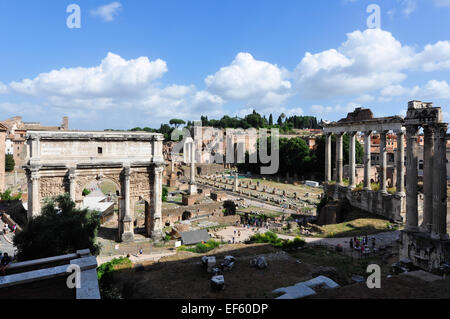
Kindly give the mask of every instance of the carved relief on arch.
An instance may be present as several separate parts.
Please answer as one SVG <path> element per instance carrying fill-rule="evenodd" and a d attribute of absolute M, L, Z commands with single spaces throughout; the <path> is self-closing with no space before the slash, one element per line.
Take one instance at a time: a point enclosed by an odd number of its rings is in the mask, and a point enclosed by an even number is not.
<path fill-rule="evenodd" d="M 40 185 L 39 186 L 39 197 L 40 201 L 41 201 L 48 197 L 52 197 L 56 196 L 61 195 L 69 191 L 69 184 L 66 177 L 62 176 L 50 177 L 42 176 L 39 181 Z"/>
<path fill-rule="evenodd" d="M 152 195 L 153 176 L 150 172 L 146 171 L 140 171 L 132 170 L 130 178 L 130 197 L 141 197 L 150 203 L 151 193 Z"/>

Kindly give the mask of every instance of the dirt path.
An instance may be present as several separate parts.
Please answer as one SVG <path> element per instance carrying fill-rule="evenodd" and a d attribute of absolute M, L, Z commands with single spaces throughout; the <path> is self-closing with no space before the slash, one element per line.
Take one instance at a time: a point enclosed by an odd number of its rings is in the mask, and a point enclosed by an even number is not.
<path fill-rule="evenodd" d="M 239 227 L 229 226 L 231 227 L 224 228 L 214 233 L 215 236 L 217 236 L 226 242 L 233 242 L 233 236 L 235 243 L 243 242 L 250 238 L 253 235 L 257 233 L 264 233 L 268 231 L 267 229 L 261 228 L 258 229 L 253 227 L 249 229 L 243 227 Z M 314 238 L 302 237 L 307 243 L 329 245 L 335 246 L 339 244 L 344 247 L 349 247 L 349 242 L 352 237 L 338 238 Z M 375 238 L 377 246 L 384 246 L 389 245 L 396 241 L 399 237 L 400 231 L 393 231 L 389 232 L 385 232 L 372 235 L 368 236 L 370 242 L 371 242 L 371 238 Z M 296 237 L 295 236 L 277 234 L 278 238 L 292 240 Z M 240 230 L 241 236 L 238 236 Z"/>

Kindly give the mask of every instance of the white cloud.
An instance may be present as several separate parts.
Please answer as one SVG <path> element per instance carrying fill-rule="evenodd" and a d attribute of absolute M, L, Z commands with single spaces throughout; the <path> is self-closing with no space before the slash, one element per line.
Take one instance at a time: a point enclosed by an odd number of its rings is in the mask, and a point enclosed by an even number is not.
<path fill-rule="evenodd" d="M 450 7 L 450 0 L 434 0 L 435 5 L 438 7 Z"/>
<path fill-rule="evenodd" d="M 357 103 L 351 102 L 344 106 L 337 104 L 334 106 L 332 106 L 312 105 L 310 109 L 311 112 L 321 116 L 329 115 L 333 115 L 336 113 L 343 114 L 347 115 L 346 114 L 353 111 L 356 107 L 362 107 Z"/>
<path fill-rule="evenodd" d="M 361 94 L 403 81 L 407 77 L 401 71 L 411 62 L 413 52 L 411 48 L 404 46 L 392 36 L 389 32 L 377 29 L 368 29 L 363 32 L 357 31 L 347 34 L 347 40 L 337 50 L 333 49 L 314 54 L 306 53 L 294 72 L 295 84 L 297 89 L 304 97 L 313 99 L 356 94 Z"/>
<path fill-rule="evenodd" d="M 247 53 L 238 53 L 231 65 L 221 68 L 218 72 L 213 75 L 209 75 L 205 80 L 208 91 L 218 95 L 226 100 L 252 100 L 274 105 L 277 105 L 287 98 L 291 85 L 287 79 L 287 72 L 281 69 L 277 66 L 264 61 L 255 60 L 251 54 Z"/>
<path fill-rule="evenodd" d="M 414 59 L 413 63 L 419 67 L 423 70 L 428 72 L 433 71 L 445 69 L 450 69 L 450 41 L 440 41 L 432 45 L 430 44 L 425 46 L 424 50 L 416 55 Z"/>
<path fill-rule="evenodd" d="M 332 49 L 313 54 L 307 52 L 293 73 L 295 88 L 303 97 L 311 99 L 320 99 L 339 96 L 354 95 L 363 95 L 376 90 L 398 85 L 407 78 L 406 71 L 419 70 L 428 72 L 439 70 L 450 69 L 450 41 L 442 41 L 427 45 L 417 54 L 411 47 L 403 45 L 393 37 L 391 33 L 380 29 L 369 29 L 362 32 L 358 31 L 347 34 L 347 40 L 337 49 Z"/>
<path fill-rule="evenodd" d="M 403 10 L 402 10 L 405 15 L 408 16 L 412 13 L 417 9 L 417 0 L 398 0 L 403 8 Z"/>
<path fill-rule="evenodd" d="M 446 81 L 430 80 L 423 87 L 415 86 L 411 88 L 404 87 L 400 85 L 391 86 L 387 87 L 381 91 L 381 95 L 388 98 L 391 97 L 396 97 L 400 96 L 405 97 L 409 100 L 416 99 L 420 100 L 427 99 L 450 99 L 450 86 Z"/>
<path fill-rule="evenodd" d="M 4 94 L 8 93 L 8 87 L 4 84 L 1 82 L 0 83 L 0 94 Z"/>
<path fill-rule="evenodd" d="M 109 53 L 99 66 L 88 68 L 79 67 L 75 68 L 64 68 L 46 73 L 42 73 L 33 79 L 26 79 L 20 82 L 11 82 L 10 87 L 16 92 L 27 95 L 33 95 L 37 96 L 42 95 L 74 97 L 81 98 L 92 98 L 118 96 L 134 94 L 138 93 L 146 87 L 153 81 L 163 76 L 167 71 L 167 66 L 165 61 L 158 59 L 154 61 L 149 61 L 148 57 L 141 57 L 137 59 L 128 61 L 113 53 Z"/>
<path fill-rule="evenodd" d="M 26 79 L 20 82 L 12 82 L 9 86 L 14 93 L 41 101 L 42 107 L 47 110 L 56 110 L 78 119 L 92 119 L 106 112 L 112 116 L 125 116 L 132 113 L 142 120 L 146 119 L 149 124 L 159 126 L 159 123 L 174 117 L 190 119 L 198 118 L 202 115 L 215 116 L 222 112 L 223 99 L 219 96 L 206 91 L 198 91 L 194 85 L 184 85 L 172 84 L 164 86 L 157 82 L 167 71 L 167 66 L 165 61 L 158 59 L 151 61 L 146 57 L 128 60 L 109 52 L 99 65 L 87 68 L 83 67 L 64 68 L 40 74 L 32 79 Z"/>
<path fill-rule="evenodd" d="M 91 11 L 92 16 L 100 16 L 103 20 L 104 21 L 109 22 L 113 21 L 118 14 L 122 7 L 121 3 L 117 2 L 113 2 L 106 5 L 101 6 L 96 9 Z"/>

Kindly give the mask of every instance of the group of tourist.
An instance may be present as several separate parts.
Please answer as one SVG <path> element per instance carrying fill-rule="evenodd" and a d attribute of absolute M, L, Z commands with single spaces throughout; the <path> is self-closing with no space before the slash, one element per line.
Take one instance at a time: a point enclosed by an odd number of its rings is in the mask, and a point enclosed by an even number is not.
<path fill-rule="evenodd" d="M 10 232 L 15 233 L 16 229 L 17 229 L 17 225 L 15 223 L 11 229 L 10 229 L 9 225 L 5 223 L 4 227 L 3 228 L 3 234 L 7 234 L 8 230 L 10 230 Z"/>
<path fill-rule="evenodd" d="M 360 237 L 356 237 L 356 236 L 350 239 L 349 244 L 350 248 L 353 249 L 360 250 L 362 253 L 370 251 L 369 246 L 369 239 L 367 235 L 364 236 Z M 375 237 L 371 237 L 371 243 L 372 251 L 375 251 L 376 247 L 376 241 Z"/>

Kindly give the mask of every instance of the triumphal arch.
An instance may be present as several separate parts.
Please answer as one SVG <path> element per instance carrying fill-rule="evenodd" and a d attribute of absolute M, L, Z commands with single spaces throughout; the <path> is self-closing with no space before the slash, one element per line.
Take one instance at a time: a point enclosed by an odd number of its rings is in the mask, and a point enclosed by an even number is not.
<path fill-rule="evenodd" d="M 132 241 L 134 237 L 134 211 L 135 203 L 139 201 L 145 201 L 145 232 L 147 236 L 157 239 L 162 238 L 162 220 L 161 216 L 162 196 L 162 175 L 164 166 L 163 151 L 163 135 L 153 133 L 117 132 L 58 131 L 54 132 L 36 131 L 28 131 L 27 136 L 27 158 L 25 168 L 28 180 L 28 219 L 40 214 L 42 202 L 47 198 L 69 192 L 71 198 L 79 207 L 83 203 L 83 190 L 94 181 L 109 181 L 112 185 L 116 185 L 119 210 L 118 216 L 119 222 L 118 230 L 120 241 Z"/>

